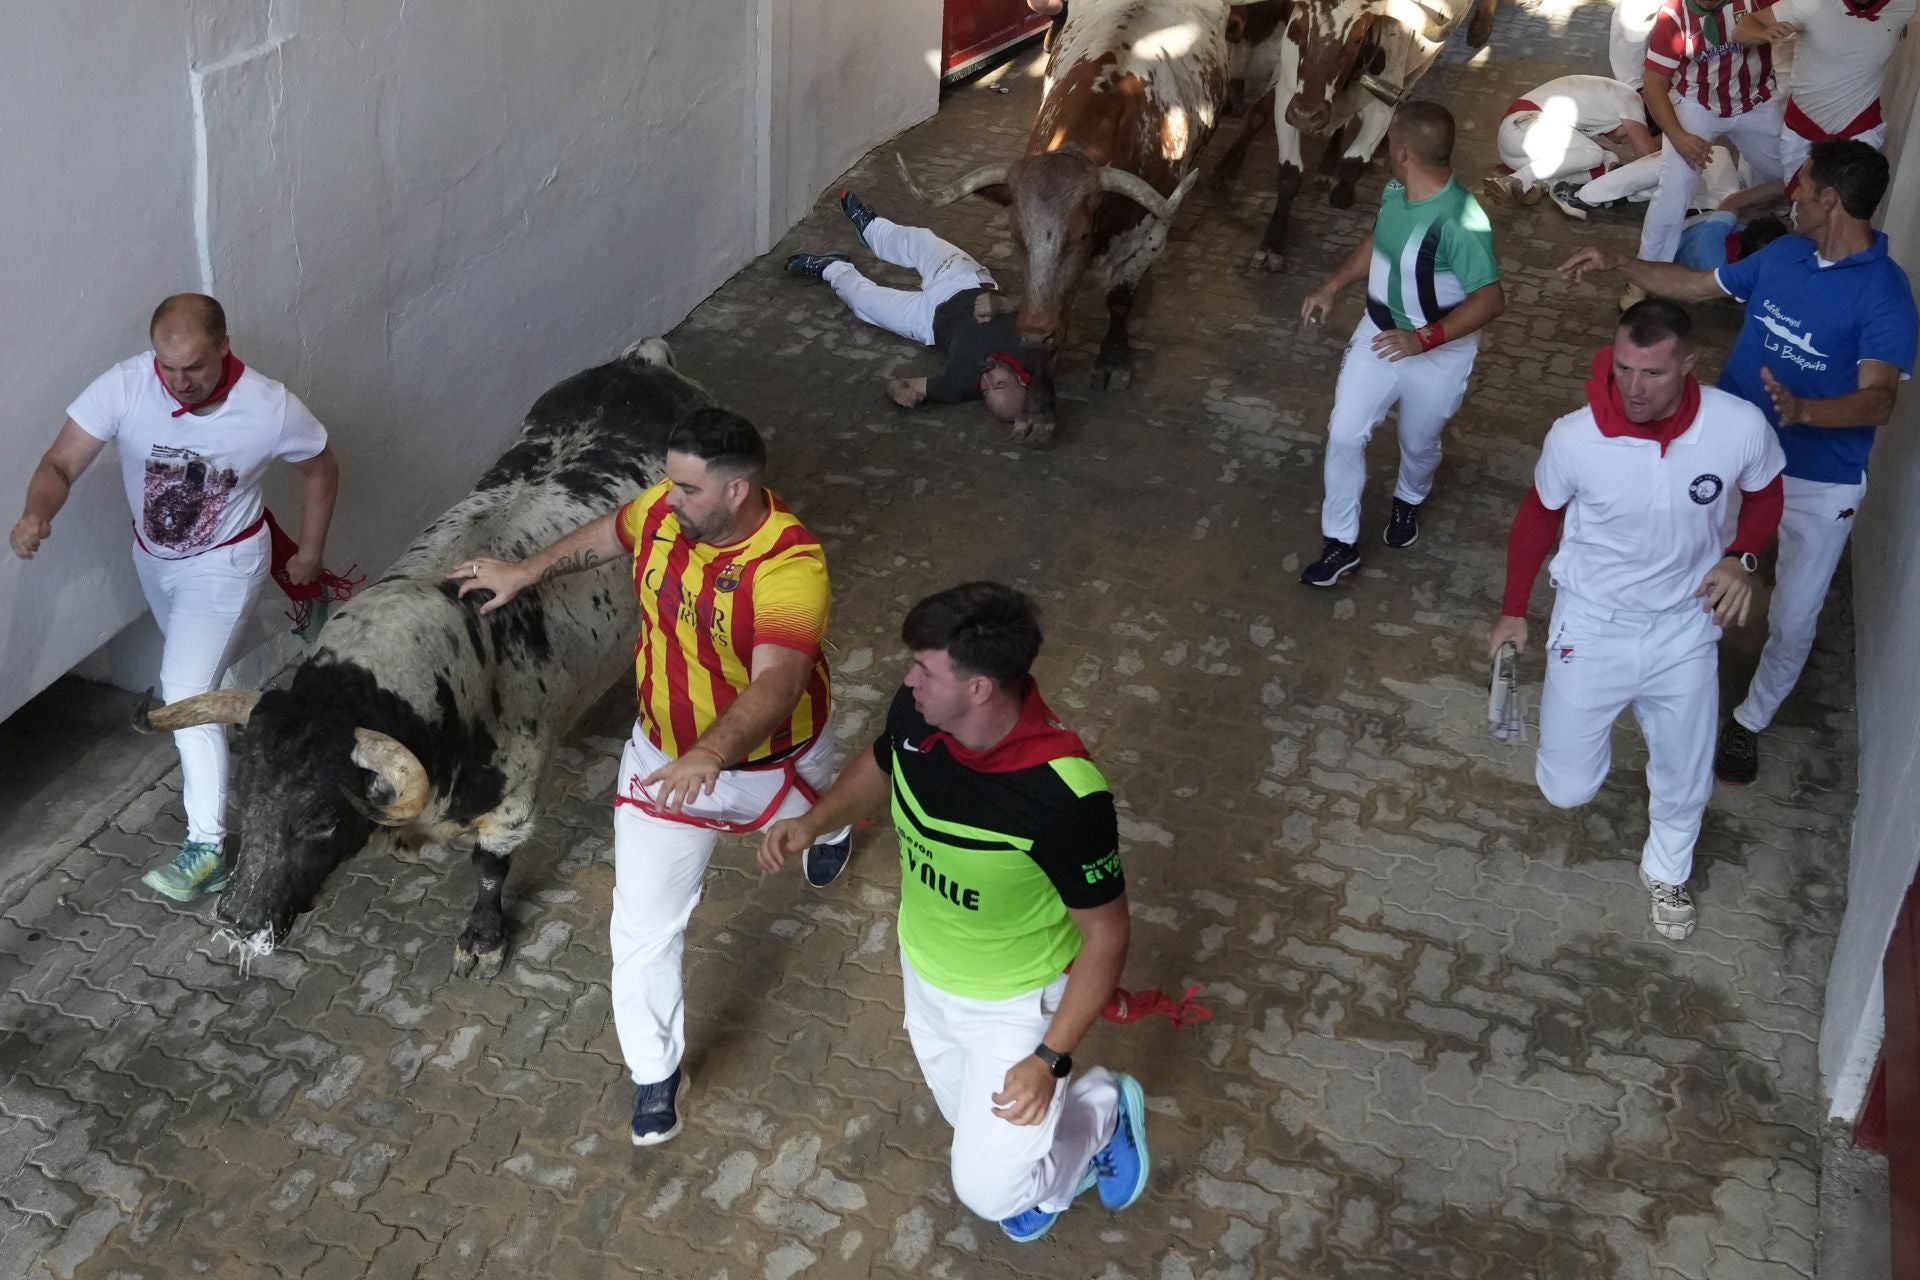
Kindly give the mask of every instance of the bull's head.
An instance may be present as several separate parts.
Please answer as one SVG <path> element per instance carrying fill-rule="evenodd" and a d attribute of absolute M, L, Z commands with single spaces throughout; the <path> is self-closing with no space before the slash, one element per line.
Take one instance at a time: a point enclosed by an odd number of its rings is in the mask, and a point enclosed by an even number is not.
<path fill-rule="evenodd" d="M 1386 64 L 1378 26 L 1384 19 L 1375 6 L 1362 0 L 1295 0 L 1289 20 L 1289 38 L 1282 50 L 1283 64 L 1298 59 L 1293 81 L 1298 86 L 1285 111 L 1288 124 L 1304 133 L 1323 134 L 1332 123 L 1335 101 L 1347 85 L 1358 79 L 1361 83 L 1376 82 Z"/>
<path fill-rule="evenodd" d="M 284 940 L 297 916 L 307 910 L 330 872 L 365 844 L 375 826 L 400 826 L 417 817 L 426 807 L 429 789 L 426 772 L 412 752 L 391 736 L 355 725 L 347 715 L 282 691 L 220 690 L 154 708 L 149 695 L 135 712 L 134 726 L 144 732 L 177 730 L 205 724 L 229 724 L 248 727 L 237 753 L 235 787 L 242 813 L 233 871 L 215 910 L 223 938 L 255 956 L 269 953 Z"/>
<path fill-rule="evenodd" d="M 1128 200 L 1162 223 L 1169 222 L 1199 171 L 1193 171 L 1169 197 L 1136 174 L 1112 166 L 1097 164 L 1077 151 L 1061 150 L 1029 155 L 1012 162 L 981 166 L 948 187 L 930 192 L 920 190 L 901 158 L 898 164 L 909 185 L 924 202 L 943 206 L 975 192 L 1011 207 L 1013 239 L 1027 257 L 1026 289 L 1018 322 L 1022 341 L 1054 352 L 1065 341 L 1067 317 L 1075 291 L 1092 255 L 1095 217 L 1106 200 Z"/>

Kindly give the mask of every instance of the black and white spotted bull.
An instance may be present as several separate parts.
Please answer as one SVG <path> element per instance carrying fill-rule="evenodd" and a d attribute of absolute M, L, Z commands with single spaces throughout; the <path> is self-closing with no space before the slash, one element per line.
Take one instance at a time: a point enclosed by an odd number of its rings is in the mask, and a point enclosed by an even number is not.
<path fill-rule="evenodd" d="M 267 954 L 283 940 L 332 872 L 384 826 L 404 844 L 470 845 L 479 892 L 454 954 L 456 973 L 497 974 L 507 950 L 500 895 L 512 853 L 532 833 L 540 772 L 556 741 L 629 667 L 638 618 L 634 594 L 617 564 L 548 581 L 483 618 L 484 593 L 463 601 L 445 575 L 454 563 L 475 556 L 522 559 L 636 495 L 660 476 L 669 430 L 711 398 L 677 371 L 666 343 L 650 338 L 613 361 L 570 377 L 537 399 L 515 441 L 468 495 L 433 523 L 377 583 L 335 611 L 285 689 L 216 691 L 136 715 L 137 727 L 158 731 L 217 721 L 246 726 L 236 749 L 235 789 L 241 814 L 235 869 L 216 909 L 221 936 L 248 955 Z"/>
<path fill-rule="evenodd" d="M 1132 369 L 1127 327 L 1133 297 L 1144 275 L 1165 244 L 1172 217 L 1195 175 L 1194 162 L 1213 130 L 1227 82 L 1226 0 L 1073 0 L 1052 45 L 1041 105 L 1021 159 L 979 167 L 950 186 L 923 198 L 943 205 L 975 191 L 1012 207 L 1012 233 L 1027 259 L 1026 287 L 1018 322 L 1023 341 L 1053 352 L 1063 343 L 1073 296 L 1089 269 L 1105 277 L 1110 320 L 1093 377 L 1097 385 L 1128 385 Z M 1051 402 L 1038 403 L 1030 385 L 1028 413 L 1051 421 Z"/>
<path fill-rule="evenodd" d="M 1489 39 L 1497 0 L 1262 0 L 1234 6 L 1225 34 L 1233 49 L 1237 96 L 1254 105 L 1244 128 L 1216 167 L 1212 182 L 1222 187 L 1237 177 L 1247 149 L 1267 118 L 1259 105 L 1269 99 L 1278 148 L 1278 178 L 1274 210 L 1252 264 L 1276 272 L 1283 268 L 1291 205 L 1302 185 L 1302 135 L 1327 139 L 1320 170 L 1332 180 L 1328 203 L 1343 210 L 1354 204 L 1356 183 L 1387 132 L 1394 107 L 1408 97 L 1439 56 L 1448 37 L 1470 15 L 1467 38 L 1477 48 Z"/>

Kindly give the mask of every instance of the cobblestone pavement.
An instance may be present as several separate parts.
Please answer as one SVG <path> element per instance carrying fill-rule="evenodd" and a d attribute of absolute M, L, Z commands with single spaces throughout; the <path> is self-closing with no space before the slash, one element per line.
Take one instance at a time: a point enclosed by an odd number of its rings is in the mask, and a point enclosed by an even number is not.
<path fill-rule="evenodd" d="M 1547 206 L 1495 211 L 1510 301 L 1453 431 L 1423 540 L 1400 554 L 1370 542 L 1365 569 L 1336 592 L 1308 592 L 1292 576 L 1318 544 L 1319 443 L 1353 296 L 1325 334 L 1296 326 L 1302 293 L 1361 233 L 1364 217 L 1303 202 L 1288 274 L 1244 274 L 1264 216 L 1272 145 L 1261 145 L 1236 192 L 1196 191 L 1136 319 L 1140 372 L 1129 394 L 1085 391 L 1100 309 L 1088 293 L 1056 451 L 1026 454 L 974 408 L 904 414 L 880 400 L 880 378 L 927 364 L 907 345 L 849 322 L 827 290 L 780 274 L 786 251 L 850 240 L 829 204 L 704 304 L 673 338 L 683 365 L 771 433 L 779 485 L 828 544 L 834 569 L 836 686 L 849 742 L 870 734 L 901 669 L 893 628 L 914 597 L 969 575 L 999 575 L 1039 595 L 1050 613 L 1043 682 L 1106 766 L 1120 799 L 1136 926 L 1129 986 L 1203 985 L 1214 1020 L 1176 1032 L 1163 1020 L 1095 1031 L 1081 1055 L 1140 1075 L 1151 1097 L 1155 1171 L 1148 1197 L 1121 1217 L 1084 1200 L 1041 1243 L 1017 1247 L 955 1204 L 945 1175 L 945 1134 L 900 1028 L 892 838 L 876 833 L 833 891 L 755 879 L 744 843 L 723 844 L 689 942 L 692 1101 L 682 1138 L 637 1155 L 621 1134 L 630 1097 L 607 1010 L 608 797 L 630 703 L 616 690 L 556 761 L 541 829 L 508 884 L 519 931 L 507 970 L 493 983 L 449 978 L 451 947 L 471 897 L 462 860 L 371 848 L 336 878 L 285 948 L 244 976 L 209 936 L 208 909 L 157 902 L 136 879 L 182 835 L 176 781 L 146 791 L 0 917 L 0 1277 L 698 1276 L 1187 1277 L 1672 1277 L 1780 1280 L 1813 1272 L 1820 1107 L 1814 1048 L 1853 802 L 1848 621 L 1833 616 L 1754 788 L 1715 792 L 1699 852 L 1700 930 L 1679 946 L 1652 937 L 1634 870 L 1645 805 L 1638 734 L 1621 730 L 1617 771 L 1585 811 L 1551 810 L 1531 783 L 1531 753 L 1486 734 L 1481 635 L 1498 602 L 1505 528 L 1547 420 L 1580 403 L 1579 380 L 1612 312 L 1606 291 L 1563 287 L 1550 269 L 1582 236 L 1629 238 L 1630 220 L 1575 228 Z M 1602 66 L 1606 10 L 1508 7 L 1487 60 L 1454 49 L 1428 85 L 1466 121 L 1462 169 L 1483 172 L 1500 108 L 1517 93 L 1574 65 Z M 931 181 L 1018 147 L 1039 82 L 1016 68 L 1010 96 L 970 87 L 900 146 Z M 1012 265 L 1000 210 L 976 203 L 923 215 L 895 177 L 888 147 L 853 173 L 875 204 Z M 1392 435 L 1381 432 L 1365 518 L 1383 522 Z M 1728 683 L 1751 669 L 1758 633 L 1729 640 Z"/>

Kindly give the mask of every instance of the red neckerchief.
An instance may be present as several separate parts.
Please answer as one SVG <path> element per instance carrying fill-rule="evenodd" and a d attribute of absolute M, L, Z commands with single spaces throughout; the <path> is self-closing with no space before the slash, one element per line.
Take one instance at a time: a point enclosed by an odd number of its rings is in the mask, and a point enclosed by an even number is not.
<path fill-rule="evenodd" d="M 1743 232 L 1736 230 L 1725 237 L 1725 250 L 1729 264 L 1739 261 L 1742 255 L 1740 244 Z"/>
<path fill-rule="evenodd" d="M 1590 376 L 1585 386 L 1596 423 L 1603 436 L 1611 438 L 1624 436 L 1658 441 L 1663 457 L 1669 444 L 1690 427 L 1700 407 L 1701 393 L 1697 380 L 1689 374 L 1679 406 L 1668 417 L 1644 423 L 1633 422 L 1627 415 L 1612 370 L 1612 345 L 1597 351 L 1590 368 Z"/>
<path fill-rule="evenodd" d="M 988 356 L 989 361 L 997 362 L 1008 368 L 1016 377 L 1023 387 L 1031 384 L 1032 375 L 1022 362 L 1012 355 L 1001 353 L 993 353 Z"/>
<path fill-rule="evenodd" d="M 164 389 L 181 407 L 170 413 L 173 418 L 209 407 L 225 399 L 246 369 L 244 365 L 230 350 L 223 358 L 223 371 L 219 382 L 210 394 L 198 403 L 188 404 L 172 391 L 161 370 L 156 356 L 154 362 L 154 371 Z"/>
<path fill-rule="evenodd" d="M 1868 3 L 1857 3 L 1853 0 L 1843 0 L 1843 7 L 1849 16 L 1871 21 L 1878 21 L 1881 12 L 1890 0 L 1872 0 Z"/>
<path fill-rule="evenodd" d="M 944 731 L 935 730 L 922 741 L 921 749 L 926 750 L 940 742 L 958 763 L 982 773 L 1008 773 L 1037 766 L 1061 758 L 1091 758 L 1082 740 L 1056 718 L 1041 696 L 1036 683 L 1029 677 L 1026 683 L 1019 715 L 1012 729 L 998 742 L 983 751 L 972 751 Z"/>

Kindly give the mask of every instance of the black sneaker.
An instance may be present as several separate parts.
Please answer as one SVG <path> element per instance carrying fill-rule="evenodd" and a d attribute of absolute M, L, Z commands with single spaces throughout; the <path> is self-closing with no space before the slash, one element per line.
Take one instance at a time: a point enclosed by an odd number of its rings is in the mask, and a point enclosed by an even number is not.
<path fill-rule="evenodd" d="M 1584 184 L 1566 180 L 1551 183 L 1548 194 L 1550 199 L 1566 216 L 1579 220 L 1586 220 L 1589 214 L 1596 209 L 1604 206 L 1591 204 L 1580 199 L 1576 193 Z"/>
<path fill-rule="evenodd" d="M 866 234 L 868 227 L 878 214 L 848 188 L 841 191 L 838 197 L 838 206 L 845 217 L 852 223 L 863 246 L 867 245 Z"/>
<path fill-rule="evenodd" d="M 1329 538 L 1325 540 L 1321 557 L 1301 572 L 1300 580 L 1303 584 L 1318 587 L 1331 587 L 1342 577 L 1359 566 L 1361 561 L 1353 544 Z"/>
<path fill-rule="evenodd" d="M 850 828 L 846 835 L 836 841 L 814 843 L 802 854 L 802 869 L 808 883 L 815 888 L 826 888 L 843 872 L 850 858 L 852 843 L 852 833 Z"/>
<path fill-rule="evenodd" d="M 837 252 L 815 254 L 796 253 L 786 261 L 786 270 L 789 274 L 822 278 L 826 268 L 836 262 L 851 262 L 850 255 Z"/>
<path fill-rule="evenodd" d="M 1395 548 L 1403 548 L 1413 545 L 1419 538 L 1419 527 L 1418 520 L 1420 505 L 1406 502 L 1395 498 L 1392 503 L 1390 521 L 1383 534 L 1384 543 Z"/>
<path fill-rule="evenodd" d="M 1713 763 L 1715 774 L 1721 782 L 1744 787 L 1757 779 L 1758 765 L 1757 736 L 1736 720 L 1729 717 L 1719 734 Z"/>
<path fill-rule="evenodd" d="M 668 1141 L 680 1132 L 681 1122 L 677 1109 L 677 1098 L 683 1079 L 681 1070 L 677 1068 L 664 1081 L 637 1086 L 631 1124 L 631 1140 L 634 1146 L 656 1145 Z"/>

